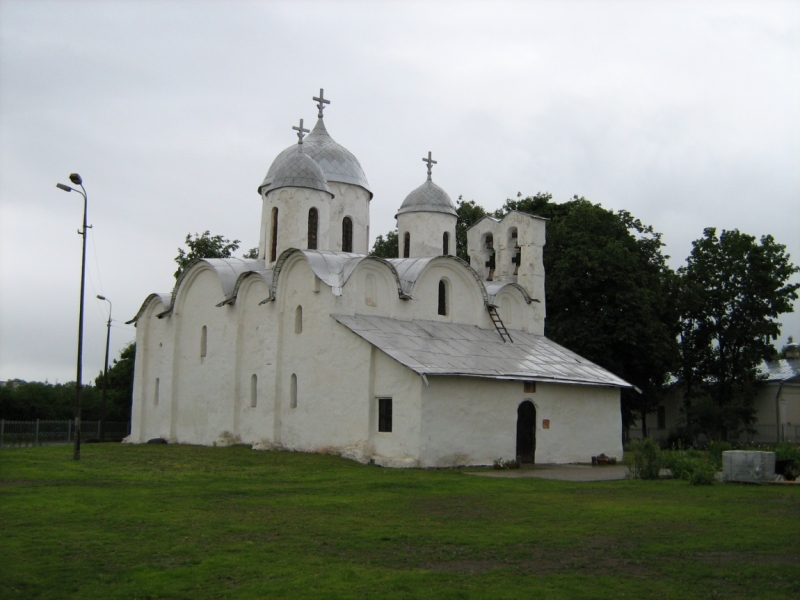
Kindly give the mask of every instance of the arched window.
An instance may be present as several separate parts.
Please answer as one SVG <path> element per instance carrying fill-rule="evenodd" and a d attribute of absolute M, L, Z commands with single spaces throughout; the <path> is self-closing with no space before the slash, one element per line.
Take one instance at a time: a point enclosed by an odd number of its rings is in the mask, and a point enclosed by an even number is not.
<path fill-rule="evenodd" d="M 312 207 L 309 211 L 308 216 L 308 249 L 317 249 L 318 216 L 318 213 L 317 209 Z"/>
<path fill-rule="evenodd" d="M 484 266 L 488 268 L 488 272 L 487 281 L 492 281 L 494 277 L 494 272 L 496 267 L 495 260 L 495 254 L 493 244 L 493 236 L 491 233 L 487 233 L 484 239 L 484 249 L 488 256 L 488 260 L 486 261 Z"/>
<path fill-rule="evenodd" d="M 405 232 L 404 237 L 403 254 L 403 258 L 407 258 L 409 257 L 410 249 L 410 234 L 409 232 Z"/>
<path fill-rule="evenodd" d="M 160 379 L 156 377 L 155 381 L 154 398 L 154 406 L 158 406 L 159 402 L 160 386 Z"/>
<path fill-rule="evenodd" d="M 296 309 L 295 318 L 295 333 L 302 333 L 303 327 L 303 315 L 302 306 L 298 305 Z"/>
<path fill-rule="evenodd" d="M 342 252 L 353 252 L 353 228 L 352 221 L 350 217 L 344 217 L 342 224 Z"/>
<path fill-rule="evenodd" d="M 297 397 L 298 393 L 297 388 L 297 377 L 294 373 L 291 375 L 290 390 L 290 408 L 297 408 Z"/>
<path fill-rule="evenodd" d="M 278 208 L 273 206 L 272 212 L 271 239 L 270 262 L 276 261 L 278 228 Z"/>
<path fill-rule="evenodd" d="M 448 254 L 449 256 L 449 232 L 444 232 L 443 237 L 443 255 L 447 256 Z"/>
<path fill-rule="evenodd" d="M 200 349 L 200 357 L 207 357 L 207 326 L 204 325 L 201 330 Z"/>
<path fill-rule="evenodd" d="M 448 314 L 447 291 L 447 285 L 444 279 L 439 281 L 438 292 L 438 314 L 445 316 Z"/>
<path fill-rule="evenodd" d="M 257 375 L 253 373 L 251 377 L 250 388 L 250 407 L 257 407 Z"/>

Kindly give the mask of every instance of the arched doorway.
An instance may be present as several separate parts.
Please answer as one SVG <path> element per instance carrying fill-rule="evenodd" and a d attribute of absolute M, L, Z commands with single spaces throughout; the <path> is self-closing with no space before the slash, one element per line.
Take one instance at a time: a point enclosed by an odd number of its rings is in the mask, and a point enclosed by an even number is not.
<path fill-rule="evenodd" d="M 521 457 L 521 461 L 525 463 L 535 463 L 535 450 L 536 442 L 535 438 L 536 418 L 536 410 L 533 404 L 530 400 L 525 400 L 518 406 L 516 455 Z"/>

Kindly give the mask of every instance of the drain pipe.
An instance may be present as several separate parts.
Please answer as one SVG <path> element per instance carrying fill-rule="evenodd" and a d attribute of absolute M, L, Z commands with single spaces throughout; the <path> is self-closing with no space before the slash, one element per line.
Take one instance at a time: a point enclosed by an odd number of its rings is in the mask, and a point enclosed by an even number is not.
<path fill-rule="evenodd" d="M 782 380 L 779 385 L 779 387 L 775 398 L 776 418 L 776 442 L 782 442 L 781 429 L 780 401 L 780 397 L 784 381 Z"/>

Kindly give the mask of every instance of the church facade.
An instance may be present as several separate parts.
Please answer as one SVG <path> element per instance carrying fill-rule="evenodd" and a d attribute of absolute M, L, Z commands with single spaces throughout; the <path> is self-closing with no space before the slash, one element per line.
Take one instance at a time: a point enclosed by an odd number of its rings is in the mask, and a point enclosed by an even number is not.
<path fill-rule="evenodd" d="M 298 141 L 277 156 L 258 190 L 262 204 L 259 259 L 200 259 L 182 271 L 171 294 L 150 294 L 135 317 L 137 348 L 130 442 L 142 442 L 159 437 L 178 443 L 214 445 L 246 442 L 256 448 L 338 453 L 356 460 L 397 467 L 435 467 L 491 464 L 496 458 L 542 463 L 588 462 L 594 454 L 622 457 L 620 389 L 630 384 L 544 337 L 545 310 L 543 261 L 546 220 L 514 211 L 501 220 L 485 217 L 468 231 L 470 265 L 456 257 L 456 209 L 446 192 L 432 181 L 432 154 L 427 156 L 427 179 L 408 195 L 396 213 L 400 256 L 390 260 L 367 256 L 371 189 L 358 159 L 329 136 L 322 113 L 328 101 L 319 90 L 317 123 L 312 131 L 296 126 Z"/>

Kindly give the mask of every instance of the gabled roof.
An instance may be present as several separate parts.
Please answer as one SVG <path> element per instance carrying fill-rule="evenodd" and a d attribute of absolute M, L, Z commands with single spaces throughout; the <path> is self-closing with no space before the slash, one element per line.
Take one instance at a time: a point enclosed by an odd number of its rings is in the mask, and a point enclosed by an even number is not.
<path fill-rule="evenodd" d="M 759 374 L 767 374 L 767 382 L 788 382 L 794 379 L 798 380 L 791 383 L 800 383 L 800 359 L 781 359 L 773 361 L 766 361 L 761 363 L 758 368 Z"/>
<path fill-rule="evenodd" d="M 375 316 L 355 315 L 330 315 L 338 322 L 408 368 L 421 375 L 452 375 L 499 379 L 507 379 L 631 388 L 630 384 L 606 370 L 542 336 L 530 334 L 517 330 L 513 331 L 514 343 L 504 343 L 495 330 L 487 330 L 471 325 L 418 320 L 408 321 Z"/>

